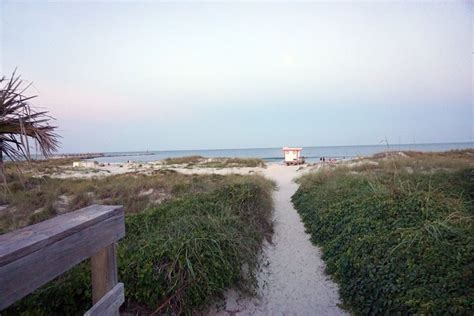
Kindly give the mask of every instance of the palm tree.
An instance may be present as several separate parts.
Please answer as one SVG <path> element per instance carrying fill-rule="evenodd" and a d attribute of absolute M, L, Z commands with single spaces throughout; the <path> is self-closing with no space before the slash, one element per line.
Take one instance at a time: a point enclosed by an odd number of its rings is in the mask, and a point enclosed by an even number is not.
<path fill-rule="evenodd" d="M 4 159 L 7 158 L 12 161 L 31 160 L 30 149 L 32 144 L 36 144 L 39 151 L 44 157 L 49 157 L 52 153 L 58 149 L 59 142 L 58 140 L 59 136 L 54 132 L 57 127 L 49 124 L 53 117 L 50 116 L 47 111 L 37 111 L 30 103 L 35 96 L 26 96 L 25 93 L 30 86 L 25 84 L 15 70 L 12 75 L 8 78 L 4 76 L 0 78 L 0 175 L 5 183 L 4 166 Z"/>

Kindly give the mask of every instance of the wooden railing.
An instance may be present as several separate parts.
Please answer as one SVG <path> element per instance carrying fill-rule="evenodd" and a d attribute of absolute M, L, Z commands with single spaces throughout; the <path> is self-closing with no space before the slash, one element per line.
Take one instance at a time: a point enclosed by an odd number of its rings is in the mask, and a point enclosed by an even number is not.
<path fill-rule="evenodd" d="M 85 315 L 118 315 L 118 309 L 124 301 L 124 285 L 117 281 L 116 242 L 125 235 L 124 212 L 122 206 L 91 205 L 91 206 L 44 221 L 0 236 L 0 310 L 4 309 L 46 283 L 65 272 L 89 257 L 91 258 L 93 306 Z"/>

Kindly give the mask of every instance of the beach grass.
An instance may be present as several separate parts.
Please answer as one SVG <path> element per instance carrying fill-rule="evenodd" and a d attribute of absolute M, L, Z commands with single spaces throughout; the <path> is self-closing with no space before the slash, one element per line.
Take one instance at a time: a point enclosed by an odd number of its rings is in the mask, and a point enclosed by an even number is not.
<path fill-rule="evenodd" d="M 473 150 L 438 153 L 421 153 L 407 152 L 385 153 L 350 164 L 323 168 L 298 179 L 299 187 L 292 200 L 314 242 L 322 247 L 328 271 L 340 285 L 340 293 L 347 308 L 357 315 L 378 314 L 421 314 L 472 315 L 474 308 L 474 206 L 474 167 Z"/>
<path fill-rule="evenodd" d="M 266 182 L 256 175 L 246 177 L 242 175 L 234 174 L 226 176 L 216 174 L 190 175 L 177 172 L 171 169 L 163 169 L 153 170 L 148 174 L 133 172 L 102 177 L 84 178 L 52 178 L 43 174 L 53 174 L 72 164 L 70 159 L 55 159 L 48 161 L 41 161 L 30 163 L 24 163 L 20 166 L 22 171 L 18 172 L 15 166 L 11 164 L 7 166 L 7 190 L 0 190 L 0 204 L 8 206 L 0 212 L 0 233 L 5 232 L 38 222 L 53 216 L 81 208 L 94 203 L 101 204 L 123 204 L 127 213 L 135 213 L 156 206 L 169 199 L 184 195 L 211 191 L 225 184 L 244 182 L 250 179 L 255 182 Z"/>
<path fill-rule="evenodd" d="M 182 157 L 168 158 L 164 160 L 164 163 L 167 165 L 175 165 L 190 164 L 194 164 L 199 162 L 205 159 L 205 158 L 201 156 L 196 155 L 194 156 L 186 156 Z"/>
<path fill-rule="evenodd" d="M 225 168 L 262 167 L 266 167 L 266 164 L 264 160 L 257 158 L 229 158 L 223 157 L 211 158 L 207 158 L 200 156 L 188 156 L 184 157 L 170 158 L 164 160 L 164 164 L 168 166 L 182 166 L 186 168 L 212 168 L 221 169 Z"/>

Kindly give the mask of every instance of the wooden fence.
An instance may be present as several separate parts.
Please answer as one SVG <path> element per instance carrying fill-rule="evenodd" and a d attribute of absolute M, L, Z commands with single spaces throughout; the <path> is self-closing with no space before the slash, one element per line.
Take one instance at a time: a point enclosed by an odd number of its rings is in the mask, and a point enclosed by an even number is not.
<path fill-rule="evenodd" d="M 124 301 L 124 285 L 117 281 L 116 242 L 125 235 L 124 214 L 122 206 L 91 205 L 91 206 L 47 220 L 0 236 L 0 310 L 4 309 L 46 283 L 60 275 L 86 259 L 91 258 L 93 306 L 85 315 L 118 315 L 118 309 Z"/>

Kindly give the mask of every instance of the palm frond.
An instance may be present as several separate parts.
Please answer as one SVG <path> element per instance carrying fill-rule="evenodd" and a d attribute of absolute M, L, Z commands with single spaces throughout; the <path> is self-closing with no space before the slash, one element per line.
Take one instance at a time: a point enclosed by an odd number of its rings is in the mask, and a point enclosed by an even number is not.
<path fill-rule="evenodd" d="M 50 124 L 54 118 L 50 116 L 48 111 L 39 111 L 32 106 L 30 102 L 37 95 L 29 96 L 25 95 L 30 85 L 24 83 L 20 76 L 13 72 L 9 78 L 4 76 L 0 78 L 0 160 L 1 162 L 4 154 L 11 161 L 30 160 L 30 151 L 31 143 L 36 143 L 39 150 L 43 156 L 47 157 L 57 150 L 59 145 L 59 135 L 54 132 L 58 127 Z"/>

